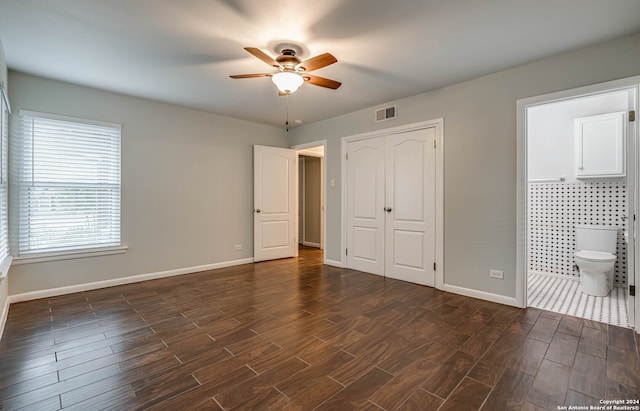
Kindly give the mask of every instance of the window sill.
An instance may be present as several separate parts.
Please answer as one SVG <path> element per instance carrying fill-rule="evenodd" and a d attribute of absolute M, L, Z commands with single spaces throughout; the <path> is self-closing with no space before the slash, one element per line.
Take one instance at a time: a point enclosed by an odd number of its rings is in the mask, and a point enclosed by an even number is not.
<path fill-rule="evenodd" d="M 12 263 L 12 257 L 9 255 L 4 258 L 0 263 L 0 282 L 1 282 L 7 277 L 9 269 Z"/>
<path fill-rule="evenodd" d="M 59 252 L 41 253 L 28 254 L 13 258 L 13 265 L 17 265 L 26 264 L 46 262 L 64 260 L 85 258 L 103 256 L 121 254 L 127 253 L 128 246 L 116 246 L 114 247 L 95 248 L 80 250 L 72 250 Z"/>

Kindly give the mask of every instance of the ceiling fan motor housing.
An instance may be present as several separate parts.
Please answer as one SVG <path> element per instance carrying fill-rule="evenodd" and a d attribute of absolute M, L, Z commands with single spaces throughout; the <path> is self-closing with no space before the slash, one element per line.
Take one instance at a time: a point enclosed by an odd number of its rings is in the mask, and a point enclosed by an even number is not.
<path fill-rule="evenodd" d="M 285 70 L 294 70 L 297 65 L 301 63 L 301 61 L 296 55 L 295 51 L 291 49 L 283 49 L 282 54 L 275 59 Z"/>

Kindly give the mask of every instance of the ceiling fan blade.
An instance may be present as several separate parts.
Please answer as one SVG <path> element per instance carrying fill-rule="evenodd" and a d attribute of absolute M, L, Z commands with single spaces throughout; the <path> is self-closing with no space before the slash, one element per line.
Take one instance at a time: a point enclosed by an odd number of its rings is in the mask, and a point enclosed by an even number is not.
<path fill-rule="evenodd" d="M 256 74 L 247 74 L 233 75 L 229 76 L 234 79 L 253 78 L 266 77 L 270 77 L 271 75 L 272 74 L 264 73 L 258 73 Z"/>
<path fill-rule="evenodd" d="M 304 61 L 297 66 L 299 68 L 304 68 L 305 71 L 308 72 L 322 68 L 337 62 L 337 60 L 331 53 L 325 53 L 320 55 L 316 56 Z"/>
<path fill-rule="evenodd" d="M 342 83 L 337 81 L 318 76 L 305 74 L 303 77 L 306 82 L 310 84 L 327 88 L 334 89 L 334 90 L 340 87 Z"/>
<path fill-rule="evenodd" d="M 271 57 L 259 49 L 257 48 L 249 47 L 245 47 L 244 49 L 251 54 L 269 65 L 275 67 L 280 67 L 280 64 L 275 60 Z"/>

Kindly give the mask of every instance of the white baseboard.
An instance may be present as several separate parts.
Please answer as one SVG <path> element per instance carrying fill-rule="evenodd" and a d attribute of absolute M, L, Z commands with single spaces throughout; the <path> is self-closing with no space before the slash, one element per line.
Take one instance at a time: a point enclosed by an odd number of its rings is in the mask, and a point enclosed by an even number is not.
<path fill-rule="evenodd" d="M 444 284 L 441 290 L 453 293 L 475 298 L 498 303 L 515 307 L 522 308 L 518 305 L 515 297 L 510 297 L 486 292 L 462 287 L 451 285 Z"/>
<path fill-rule="evenodd" d="M 4 305 L 2 312 L 0 315 L 0 340 L 1 340 L 6 322 L 8 314 L 10 303 L 9 298 L 7 298 Z"/>
<path fill-rule="evenodd" d="M 340 268 L 344 268 L 344 263 L 343 265 L 342 261 L 338 261 L 326 259 L 324 261 L 325 266 L 326 265 L 332 266 Z"/>
<path fill-rule="evenodd" d="M 131 276 L 89 283 L 30 292 L 13 295 L 8 296 L 8 303 L 14 303 L 68 294 L 85 291 L 150 280 L 193 273 L 210 270 L 239 265 L 253 263 L 253 257 L 237 260 L 210 264 L 152 273 Z"/>
<path fill-rule="evenodd" d="M 316 243 L 305 241 L 303 241 L 302 245 L 317 248 L 321 248 L 321 247 L 320 243 Z"/>

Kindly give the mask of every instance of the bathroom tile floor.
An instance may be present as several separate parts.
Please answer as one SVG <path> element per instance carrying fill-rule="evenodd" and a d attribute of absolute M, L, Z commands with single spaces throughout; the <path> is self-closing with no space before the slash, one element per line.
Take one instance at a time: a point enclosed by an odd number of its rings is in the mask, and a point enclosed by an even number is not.
<path fill-rule="evenodd" d="M 583 294 L 581 290 L 580 281 L 571 280 L 542 274 L 528 274 L 528 306 L 537 308 L 619 326 L 628 328 L 627 297 L 625 288 L 615 287 L 607 297 L 596 297 Z"/>

